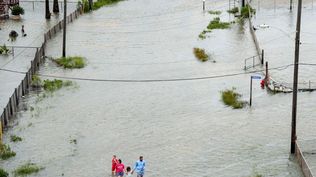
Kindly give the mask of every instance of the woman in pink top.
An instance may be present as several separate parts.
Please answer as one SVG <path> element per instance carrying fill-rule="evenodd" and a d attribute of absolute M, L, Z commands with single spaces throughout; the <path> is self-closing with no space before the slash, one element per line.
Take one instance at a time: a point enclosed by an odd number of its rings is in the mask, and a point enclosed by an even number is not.
<path fill-rule="evenodd" d="M 121 159 L 120 158 L 118 161 L 118 164 L 116 164 L 116 176 L 119 177 L 123 177 L 124 175 L 124 167 L 125 169 L 124 164 L 123 165 Z"/>

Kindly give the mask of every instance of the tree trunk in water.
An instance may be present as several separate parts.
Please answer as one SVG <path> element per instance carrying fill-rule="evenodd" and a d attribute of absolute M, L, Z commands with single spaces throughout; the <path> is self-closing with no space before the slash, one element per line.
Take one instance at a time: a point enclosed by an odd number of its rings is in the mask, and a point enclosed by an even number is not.
<path fill-rule="evenodd" d="M 49 4 L 49 0 L 45 0 L 45 17 L 46 19 L 50 19 L 51 13 L 50 15 Z"/>
<path fill-rule="evenodd" d="M 58 0 L 54 0 L 53 3 L 53 12 L 55 13 L 59 13 L 59 7 Z"/>

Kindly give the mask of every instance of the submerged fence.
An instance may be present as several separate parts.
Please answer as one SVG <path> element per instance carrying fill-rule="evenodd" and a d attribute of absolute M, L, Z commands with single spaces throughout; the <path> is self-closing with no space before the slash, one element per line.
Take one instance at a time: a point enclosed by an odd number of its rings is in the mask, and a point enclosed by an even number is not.
<path fill-rule="evenodd" d="M 297 142 L 295 144 L 296 148 L 295 149 L 295 155 L 298 161 L 299 165 L 300 166 L 305 177 L 314 177 L 310 167 L 307 162 L 301 149 Z"/>
<path fill-rule="evenodd" d="M 63 29 L 63 24 L 64 20 L 61 20 L 59 23 L 54 26 L 44 34 L 44 41 L 41 46 L 42 47 L 37 48 L 36 51 L 34 59 L 31 61 L 31 65 L 29 69 L 26 73 L 24 78 L 18 86 L 14 91 L 3 111 L 0 118 L 1 122 L 1 126 L 0 130 L 3 131 L 8 126 L 9 122 L 13 117 L 18 110 L 18 106 L 22 97 L 23 96 L 24 96 L 28 93 L 31 86 L 32 78 L 33 75 L 39 70 L 40 64 L 44 62 L 45 50 L 46 45 L 47 41 L 54 37 L 55 35 Z M 80 6 L 73 12 L 67 16 L 66 21 L 67 24 L 73 22 L 74 19 L 78 18 L 83 11 L 82 10 L 82 6 Z"/>

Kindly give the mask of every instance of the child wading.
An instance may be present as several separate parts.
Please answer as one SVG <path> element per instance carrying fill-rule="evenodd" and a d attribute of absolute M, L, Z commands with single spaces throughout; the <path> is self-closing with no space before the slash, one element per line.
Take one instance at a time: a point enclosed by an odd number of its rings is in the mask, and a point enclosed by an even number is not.
<path fill-rule="evenodd" d="M 127 177 L 131 177 L 132 176 L 131 171 L 131 167 L 129 165 L 126 169 L 126 175 Z"/>
<path fill-rule="evenodd" d="M 118 164 L 116 164 L 116 170 L 115 168 L 116 174 L 116 176 L 119 177 L 123 177 L 124 175 L 124 167 L 125 169 L 124 164 L 123 165 L 121 159 L 119 159 L 118 162 Z"/>
<path fill-rule="evenodd" d="M 112 175 L 114 175 L 115 174 L 116 166 L 118 163 L 118 159 L 117 161 L 116 155 L 113 155 L 112 162 Z"/>

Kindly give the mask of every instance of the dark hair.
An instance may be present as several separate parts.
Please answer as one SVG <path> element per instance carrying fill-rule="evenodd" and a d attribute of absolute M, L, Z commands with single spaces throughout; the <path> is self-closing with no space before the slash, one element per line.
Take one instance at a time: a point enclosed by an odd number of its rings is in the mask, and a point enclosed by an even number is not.
<path fill-rule="evenodd" d="M 122 162 L 120 158 L 119 160 L 118 160 L 120 164 Z"/>
<path fill-rule="evenodd" d="M 131 171 L 131 167 L 129 166 L 127 166 L 126 171 L 129 172 Z"/>

